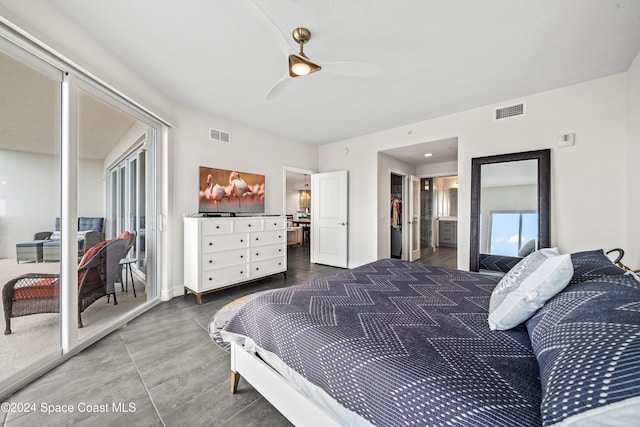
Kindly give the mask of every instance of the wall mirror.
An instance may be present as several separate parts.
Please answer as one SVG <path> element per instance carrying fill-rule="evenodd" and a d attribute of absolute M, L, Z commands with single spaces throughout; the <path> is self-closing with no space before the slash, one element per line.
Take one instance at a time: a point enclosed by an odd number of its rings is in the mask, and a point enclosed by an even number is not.
<path fill-rule="evenodd" d="M 488 270 L 505 272 L 531 251 L 550 246 L 550 149 L 474 158 L 472 160 L 470 243 L 470 271 Z"/>

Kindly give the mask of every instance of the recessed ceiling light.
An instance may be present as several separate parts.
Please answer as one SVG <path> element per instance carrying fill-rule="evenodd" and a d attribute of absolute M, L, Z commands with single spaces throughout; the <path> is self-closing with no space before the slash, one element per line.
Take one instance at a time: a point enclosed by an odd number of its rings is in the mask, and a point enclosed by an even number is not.
<path fill-rule="evenodd" d="M 426 153 L 425 152 L 424 157 L 430 157 L 434 154 L 430 153 Z"/>

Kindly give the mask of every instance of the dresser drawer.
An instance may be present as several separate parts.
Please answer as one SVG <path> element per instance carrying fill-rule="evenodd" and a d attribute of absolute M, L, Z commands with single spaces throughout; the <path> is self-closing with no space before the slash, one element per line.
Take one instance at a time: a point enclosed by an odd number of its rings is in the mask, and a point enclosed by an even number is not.
<path fill-rule="evenodd" d="M 211 219 L 212 220 L 207 219 L 202 221 L 201 226 L 201 231 L 202 235 L 215 234 L 220 234 L 231 233 L 231 222 L 227 220 Z"/>
<path fill-rule="evenodd" d="M 263 229 L 266 230 L 281 230 L 285 228 L 285 218 L 276 217 L 272 218 L 266 217 L 268 218 L 264 218 L 264 225 Z"/>
<path fill-rule="evenodd" d="M 209 270 L 239 264 L 245 263 L 249 261 L 249 249 L 239 249 L 235 250 L 204 253 L 202 257 L 202 264 L 201 268 L 204 270 Z"/>
<path fill-rule="evenodd" d="M 440 224 L 440 231 L 442 232 L 446 231 L 450 232 L 453 231 L 454 227 L 454 223 L 450 221 L 441 221 Z"/>
<path fill-rule="evenodd" d="M 269 245 L 279 243 L 286 243 L 286 230 L 282 230 L 266 231 L 254 233 L 251 234 L 251 247 L 256 246 Z"/>
<path fill-rule="evenodd" d="M 251 262 L 257 261 L 269 258 L 281 257 L 285 254 L 286 246 L 283 244 L 278 244 L 274 245 L 270 245 L 254 247 L 250 248 L 250 258 Z"/>
<path fill-rule="evenodd" d="M 253 262 L 250 265 L 251 270 L 250 275 L 251 278 L 255 278 L 280 272 L 286 271 L 286 257 L 279 257 L 281 258 L 276 258 Z"/>
<path fill-rule="evenodd" d="M 441 244 L 444 243 L 450 244 L 455 242 L 452 235 L 440 235 L 440 239 L 439 240 Z"/>
<path fill-rule="evenodd" d="M 232 250 L 249 247 L 249 234 L 245 233 L 237 233 L 239 234 L 217 235 L 208 235 L 202 237 L 202 253 L 209 252 Z"/>
<path fill-rule="evenodd" d="M 226 285 L 232 283 L 244 281 L 249 279 L 250 275 L 249 264 L 240 264 L 240 265 L 207 271 L 203 272 L 201 282 L 201 288 L 197 291 L 205 291 Z"/>
<path fill-rule="evenodd" d="M 233 222 L 233 226 L 234 232 L 246 232 L 261 231 L 263 228 L 263 219 L 250 218 L 252 219 L 235 219 Z"/>

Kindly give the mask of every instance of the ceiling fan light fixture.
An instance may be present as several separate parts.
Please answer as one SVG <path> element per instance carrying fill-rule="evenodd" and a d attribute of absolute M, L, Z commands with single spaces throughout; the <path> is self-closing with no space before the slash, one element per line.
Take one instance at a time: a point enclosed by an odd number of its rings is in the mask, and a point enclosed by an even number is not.
<path fill-rule="evenodd" d="M 322 68 L 316 64 L 301 56 L 293 54 L 289 56 L 289 73 L 291 77 L 295 77 L 307 75 L 320 70 Z"/>
<path fill-rule="evenodd" d="M 292 36 L 297 43 L 299 43 L 300 50 L 299 54 L 293 54 L 289 56 L 289 76 L 294 77 L 304 76 L 320 70 L 322 70 L 320 66 L 310 61 L 303 52 L 303 45 L 310 39 L 311 35 L 310 31 L 308 29 L 300 27 L 293 30 Z"/>

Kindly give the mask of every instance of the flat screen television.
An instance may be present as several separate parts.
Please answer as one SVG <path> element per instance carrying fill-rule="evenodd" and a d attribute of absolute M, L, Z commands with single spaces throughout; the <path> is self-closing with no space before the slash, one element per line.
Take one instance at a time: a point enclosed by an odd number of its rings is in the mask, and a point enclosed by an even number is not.
<path fill-rule="evenodd" d="M 207 215 L 226 214 L 265 214 L 265 175 L 199 166 L 199 213 Z"/>

